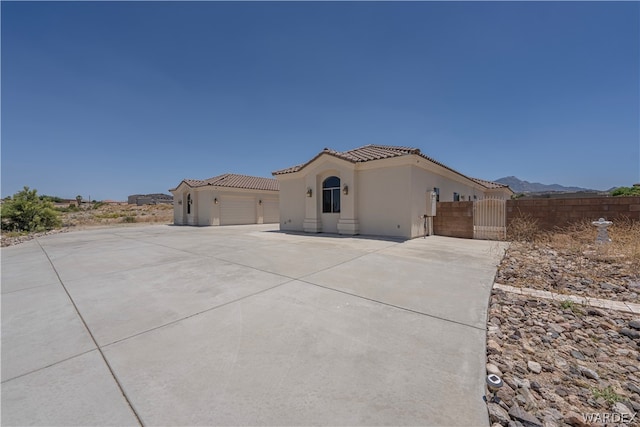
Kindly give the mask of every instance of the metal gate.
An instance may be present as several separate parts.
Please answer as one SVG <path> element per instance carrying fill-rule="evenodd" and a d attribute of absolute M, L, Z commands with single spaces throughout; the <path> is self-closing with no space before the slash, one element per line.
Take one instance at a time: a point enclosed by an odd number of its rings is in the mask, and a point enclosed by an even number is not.
<path fill-rule="evenodd" d="M 506 200 L 499 198 L 485 198 L 474 201 L 473 210 L 473 226 L 474 239 L 497 240 L 506 240 Z"/>

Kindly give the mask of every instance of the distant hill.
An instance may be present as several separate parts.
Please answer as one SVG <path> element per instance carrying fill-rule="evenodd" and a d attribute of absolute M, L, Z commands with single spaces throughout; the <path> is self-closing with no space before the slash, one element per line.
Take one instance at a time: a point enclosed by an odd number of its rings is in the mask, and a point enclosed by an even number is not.
<path fill-rule="evenodd" d="M 595 192 L 599 190 L 596 190 L 578 187 L 567 187 L 557 184 L 550 184 L 550 185 L 539 183 L 533 183 L 521 180 L 514 176 L 510 176 L 495 180 L 495 182 L 508 185 L 515 193 L 534 193 L 557 192 Z"/>

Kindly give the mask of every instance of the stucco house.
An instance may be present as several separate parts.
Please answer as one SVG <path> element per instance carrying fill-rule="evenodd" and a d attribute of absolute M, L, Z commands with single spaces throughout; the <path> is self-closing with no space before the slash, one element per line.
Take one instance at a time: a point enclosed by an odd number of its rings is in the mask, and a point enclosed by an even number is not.
<path fill-rule="evenodd" d="M 409 238 L 421 236 L 425 231 L 425 215 L 432 215 L 432 200 L 443 201 L 459 201 L 476 200 L 488 197 L 508 198 L 513 192 L 505 185 L 469 177 L 423 154 L 416 148 L 376 145 L 368 145 L 347 151 L 340 152 L 326 148 L 308 162 L 272 173 L 279 180 L 280 196 L 280 230 L 335 233 L 352 235 L 360 234 Z"/>
<path fill-rule="evenodd" d="M 184 179 L 176 188 L 168 190 L 173 194 L 174 216 L 174 225 L 194 225 L 205 226 L 275 223 L 279 223 L 279 195 L 278 190 L 279 184 L 276 179 L 233 174 L 228 173 L 204 180 Z"/>

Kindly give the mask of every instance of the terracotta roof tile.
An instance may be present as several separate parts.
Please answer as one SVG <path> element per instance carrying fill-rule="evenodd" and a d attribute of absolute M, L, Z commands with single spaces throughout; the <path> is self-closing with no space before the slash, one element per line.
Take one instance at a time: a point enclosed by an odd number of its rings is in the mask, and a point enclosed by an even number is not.
<path fill-rule="evenodd" d="M 420 154 L 420 150 L 416 148 L 394 146 L 376 145 L 371 144 L 348 151 L 342 152 L 326 148 L 311 160 L 305 163 L 281 170 L 273 172 L 273 175 L 278 175 L 296 172 L 300 170 L 323 154 L 327 154 L 353 163 L 357 163 L 394 157 L 412 154 Z"/>
<path fill-rule="evenodd" d="M 370 144 L 358 148 L 343 152 L 338 151 L 326 148 L 312 159 L 305 163 L 273 172 L 274 176 L 297 172 L 302 169 L 322 155 L 327 154 L 353 163 L 357 163 L 409 155 L 417 155 L 435 164 L 440 166 L 490 189 L 508 187 L 502 184 L 469 177 L 421 153 L 420 149 L 411 147 L 380 145 Z"/>
<path fill-rule="evenodd" d="M 300 170 L 323 154 L 327 154 L 353 163 L 357 163 L 415 154 L 436 164 L 458 173 L 458 172 L 435 160 L 421 153 L 420 149 L 411 147 L 380 145 L 370 144 L 349 151 L 341 152 L 326 148 L 311 160 L 303 164 L 298 165 L 285 169 L 273 172 L 273 175 L 278 175 L 296 172 Z"/>
<path fill-rule="evenodd" d="M 473 181 L 490 189 L 502 188 L 506 188 L 510 187 L 508 185 L 490 181 L 480 179 L 476 178 L 471 178 Z"/>
<path fill-rule="evenodd" d="M 227 173 L 204 180 L 185 179 L 181 181 L 191 187 L 201 187 L 210 185 L 220 187 L 235 188 L 259 190 L 275 191 L 279 191 L 279 184 L 277 180 L 272 178 L 265 178 Z"/>

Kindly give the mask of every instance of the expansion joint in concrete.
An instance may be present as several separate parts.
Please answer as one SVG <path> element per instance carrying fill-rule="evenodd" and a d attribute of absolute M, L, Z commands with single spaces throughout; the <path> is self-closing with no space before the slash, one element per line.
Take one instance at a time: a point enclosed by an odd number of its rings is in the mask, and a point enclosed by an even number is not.
<path fill-rule="evenodd" d="M 34 239 L 46 257 L 58 279 L 58 280 L 66 294 L 94 344 L 101 357 L 110 373 L 127 404 L 134 415 L 140 426 L 145 426 L 117 377 L 113 369 L 106 358 L 101 348 L 89 327 L 64 283 L 50 257 L 37 238 Z"/>

